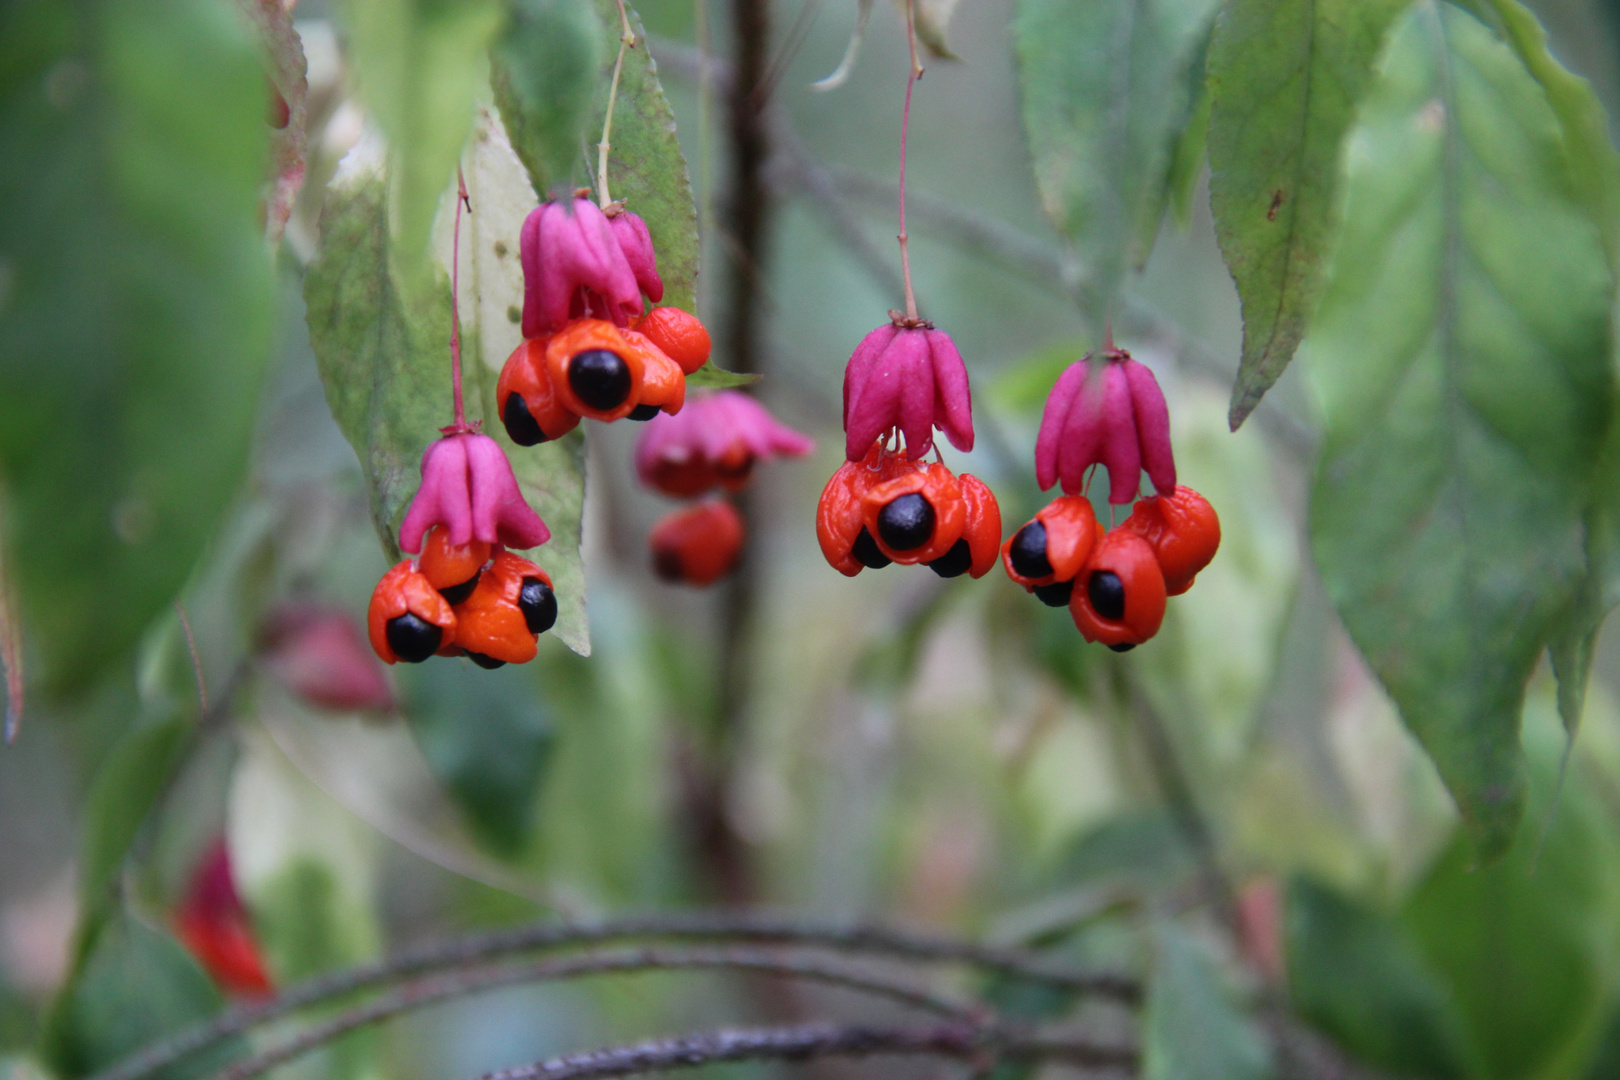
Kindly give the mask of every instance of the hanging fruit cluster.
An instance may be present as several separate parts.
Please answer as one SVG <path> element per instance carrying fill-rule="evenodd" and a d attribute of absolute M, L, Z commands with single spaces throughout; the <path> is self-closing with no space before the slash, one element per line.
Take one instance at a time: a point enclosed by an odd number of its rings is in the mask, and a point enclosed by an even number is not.
<path fill-rule="evenodd" d="M 675 308 L 661 307 L 644 314 L 643 294 L 655 304 L 664 293 L 647 227 L 640 217 L 613 203 L 604 211 L 582 192 L 567 200 L 549 201 L 530 213 L 521 231 L 520 247 L 526 287 L 522 321 L 524 339 L 506 361 L 497 385 L 497 407 L 508 434 L 517 445 L 532 446 L 567 434 L 584 418 L 607 422 L 627 418 L 640 421 L 681 411 L 686 400 L 685 378 L 709 359 L 709 335 L 695 316 Z"/>
<path fill-rule="evenodd" d="M 1178 485 L 1170 438 L 1168 407 L 1151 371 L 1111 344 L 1097 360 L 1088 355 L 1069 367 L 1057 380 L 1046 404 L 1036 444 L 1036 477 L 1043 490 L 1061 481 L 1063 493 L 1008 539 L 1001 553 L 1008 576 L 1050 606 L 1067 605 L 1083 638 L 1124 652 L 1154 637 L 1162 623 L 1167 597 L 1184 593 L 1214 556 L 1220 540 L 1219 520 L 1211 505 L 1193 489 Z M 1085 494 L 1089 473 L 1100 463 L 1108 469 L 1111 505 L 1128 504 L 1137 498 L 1141 473 L 1145 467 L 1158 494 L 1138 501 L 1125 521 L 1105 532 Z"/>
<path fill-rule="evenodd" d="M 778 457 L 801 457 L 814 451 L 814 441 L 777 421 L 762 404 L 738 390 L 699 391 L 679 416 L 654 416 L 638 440 L 635 461 L 641 483 L 663 494 L 678 498 L 697 498 L 716 491 L 735 494 L 747 485 L 757 464 Z M 670 513 L 655 524 L 648 538 L 653 571 L 664 581 L 697 586 L 711 585 L 735 568 L 746 536 L 742 518 L 723 493 Z"/>

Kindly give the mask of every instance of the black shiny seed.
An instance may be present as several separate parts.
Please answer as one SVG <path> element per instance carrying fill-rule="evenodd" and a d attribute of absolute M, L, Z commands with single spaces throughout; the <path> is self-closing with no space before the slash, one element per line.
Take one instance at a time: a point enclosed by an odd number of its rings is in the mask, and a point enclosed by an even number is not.
<path fill-rule="evenodd" d="M 1093 571 L 1088 581 L 1088 596 L 1093 610 L 1104 619 L 1119 620 L 1124 617 L 1126 600 L 1124 587 L 1118 576 L 1110 571 Z"/>
<path fill-rule="evenodd" d="M 490 670 L 497 669 L 506 665 L 506 661 L 496 659 L 487 655 L 468 650 L 465 655 L 482 668 Z"/>
<path fill-rule="evenodd" d="M 663 581 L 674 583 L 679 583 L 685 579 L 684 567 L 678 551 L 670 548 L 666 548 L 655 551 L 653 563 L 655 575 Z"/>
<path fill-rule="evenodd" d="M 610 411 L 622 405 L 630 394 L 632 382 L 630 370 L 622 358 L 608 350 L 594 349 L 577 354 L 571 359 L 568 370 L 568 382 L 575 395 L 588 407 L 601 411 Z"/>
<path fill-rule="evenodd" d="M 410 663 L 420 663 L 434 655 L 442 641 L 442 629 L 408 611 L 389 620 L 385 629 L 386 639 L 390 648 L 400 660 Z"/>
<path fill-rule="evenodd" d="M 658 406 L 644 403 L 636 405 L 626 418 L 634 421 L 647 421 L 657 416 L 660 410 Z"/>
<path fill-rule="evenodd" d="M 1044 604 L 1051 607 L 1062 607 L 1068 605 L 1072 596 L 1073 584 L 1072 580 L 1058 582 L 1034 587 L 1033 593 Z"/>
<path fill-rule="evenodd" d="M 1121 643 L 1107 646 L 1113 651 L 1120 653 L 1129 652 L 1137 646 L 1133 643 Z"/>
<path fill-rule="evenodd" d="M 536 577 L 524 577 L 518 603 L 529 631 L 537 634 L 547 632 L 555 623 L 558 612 L 558 604 L 553 590 L 542 580 Z"/>
<path fill-rule="evenodd" d="M 863 527 L 852 546 L 851 553 L 858 562 L 869 569 L 881 569 L 891 564 L 892 560 L 883 554 L 868 531 Z"/>
<path fill-rule="evenodd" d="M 1047 529 L 1039 520 L 1033 520 L 1020 529 L 1013 539 L 1009 552 L 1013 570 L 1026 579 L 1034 579 L 1050 575 L 1054 572 L 1047 555 Z"/>
<path fill-rule="evenodd" d="M 878 521 L 879 533 L 886 546 L 897 551 L 907 551 L 923 546 L 932 536 L 935 525 L 935 510 L 921 494 L 911 493 L 896 498 L 882 509 Z"/>
<path fill-rule="evenodd" d="M 519 446 L 532 446 L 547 441 L 547 437 L 536 420 L 534 419 L 521 395 L 512 392 L 508 397 L 502 416 L 503 423 L 510 438 Z"/>
<path fill-rule="evenodd" d="M 971 568 L 972 560 L 971 550 L 965 538 L 961 538 L 942 556 L 928 563 L 929 568 L 942 578 L 953 578 L 964 574 Z"/>
<path fill-rule="evenodd" d="M 441 596 L 449 603 L 453 605 L 458 605 L 466 601 L 477 585 L 481 577 L 482 572 L 480 568 L 473 576 L 463 583 L 438 590 Z"/>

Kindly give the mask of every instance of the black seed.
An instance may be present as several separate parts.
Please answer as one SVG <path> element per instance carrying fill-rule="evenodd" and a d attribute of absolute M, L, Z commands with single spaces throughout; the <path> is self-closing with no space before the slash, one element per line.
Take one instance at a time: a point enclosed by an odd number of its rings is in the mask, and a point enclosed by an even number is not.
<path fill-rule="evenodd" d="M 868 531 L 863 527 L 852 546 L 851 554 L 864 566 L 871 569 L 881 569 L 891 564 L 892 560 L 883 554 Z"/>
<path fill-rule="evenodd" d="M 627 419 L 635 421 L 647 421 L 657 416 L 660 410 L 659 406 L 648 404 L 639 404 L 628 414 Z"/>
<path fill-rule="evenodd" d="M 1124 617 L 1126 600 L 1124 587 L 1118 576 L 1110 571 L 1093 571 L 1088 581 L 1088 595 L 1093 610 L 1104 619 L 1119 620 Z"/>
<path fill-rule="evenodd" d="M 1107 646 L 1112 650 L 1119 653 L 1129 652 L 1137 646 L 1133 643 L 1122 643 Z"/>
<path fill-rule="evenodd" d="M 480 569 L 473 576 L 463 583 L 438 590 L 441 596 L 449 603 L 453 605 L 458 605 L 466 601 L 473 591 L 481 578 L 482 570 Z"/>
<path fill-rule="evenodd" d="M 442 641 L 442 631 L 440 627 L 424 620 L 409 611 L 388 620 L 385 630 L 386 639 L 390 648 L 400 660 L 410 663 L 420 663 L 434 655 Z"/>
<path fill-rule="evenodd" d="M 519 446 L 534 446 L 546 441 L 547 437 L 536 420 L 534 419 L 521 395 L 512 392 L 508 398 L 502 414 L 502 420 L 510 438 Z"/>
<path fill-rule="evenodd" d="M 941 578 L 954 578 L 967 572 L 971 568 L 972 556 L 970 548 L 965 538 L 961 538 L 942 556 L 926 564 Z"/>
<path fill-rule="evenodd" d="M 487 655 L 468 650 L 465 655 L 482 668 L 490 670 L 497 669 L 506 665 L 506 661 L 496 659 Z"/>
<path fill-rule="evenodd" d="M 678 551 L 667 548 L 655 551 L 653 564 L 655 575 L 666 582 L 677 583 L 682 582 L 685 578 L 684 567 Z"/>
<path fill-rule="evenodd" d="M 883 508 L 879 516 L 879 533 L 884 543 L 894 551 L 907 551 L 923 546 L 932 536 L 935 524 L 935 510 L 921 494 L 913 493 L 898 497 Z"/>
<path fill-rule="evenodd" d="M 1073 584 L 1072 580 L 1059 582 L 1034 587 L 1033 591 L 1035 596 L 1044 604 L 1051 607 L 1061 607 L 1069 604 L 1072 594 Z"/>
<path fill-rule="evenodd" d="M 536 577 L 524 577 L 518 603 L 529 631 L 537 634 L 547 632 L 555 623 L 558 612 L 558 604 L 553 590 L 542 580 Z"/>
<path fill-rule="evenodd" d="M 595 349 L 576 354 L 571 360 L 568 370 L 568 381 L 573 392 L 586 406 L 599 411 L 610 411 L 622 405 L 630 394 L 632 382 L 630 370 L 622 358 L 607 350 Z"/>
<path fill-rule="evenodd" d="M 1030 580 L 1050 575 L 1054 572 L 1047 555 L 1047 529 L 1038 519 L 1025 525 L 1015 536 L 1009 550 L 1011 567 L 1020 575 Z"/>

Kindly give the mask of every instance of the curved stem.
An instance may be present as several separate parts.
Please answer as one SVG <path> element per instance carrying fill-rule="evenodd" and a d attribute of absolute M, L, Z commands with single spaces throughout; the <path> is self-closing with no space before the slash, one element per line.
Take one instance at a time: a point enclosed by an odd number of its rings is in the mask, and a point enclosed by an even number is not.
<path fill-rule="evenodd" d="M 914 323 L 918 321 L 919 314 L 913 287 L 909 257 L 908 236 L 906 221 L 906 159 L 909 119 L 914 87 L 923 70 L 918 60 L 917 41 L 915 26 L 915 0 L 906 0 L 907 30 L 910 54 L 910 63 L 903 111 L 899 152 L 899 243 L 905 296 L 907 321 Z"/>
<path fill-rule="evenodd" d="M 356 1030 L 431 1005 L 509 986 L 601 975 L 677 970 L 739 970 L 808 980 L 857 990 L 950 1018 L 967 1021 L 977 1020 L 982 1009 L 946 998 L 922 986 L 887 978 L 845 962 L 782 956 L 748 949 L 694 950 L 633 949 L 450 973 L 410 983 L 365 1005 L 335 1015 L 270 1048 L 218 1071 L 211 1080 L 250 1080 Z"/>
<path fill-rule="evenodd" d="M 1135 1051 L 1092 1044 L 1078 1039 L 1048 1038 L 995 1025 L 955 1023 L 928 1027 L 877 1027 L 825 1024 L 746 1030 L 725 1030 L 565 1055 L 525 1067 L 488 1074 L 480 1080 L 579 1080 L 703 1066 L 711 1063 L 756 1060 L 802 1061 L 819 1057 L 917 1056 L 951 1058 L 988 1066 L 999 1060 L 1060 1062 L 1084 1067 L 1134 1071 L 1138 1059 Z"/>
<path fill-rule="evenodd" d="M 416 975 L 462 967 L 515 954 L 640 938 L 723 941 L 817 947 L 840 952 L 897 957 L 912 961 L 966 964 L 1022 981 L 1074 993 L 1098 995 L 1129 1003 L 1139 1001 L 1142 989 L 1136 980 L 1114 974 L 1055 969 L 1024 950 L 994 948 L 954 939 L 880 927 L 803 924 L 746 914 L 697 913 L 627 918 L 593 924 L 540 924 L 428 942 L 381 960 L 314 977 L 291 986 L 273 999 L 236 1004 L 211 1020 L 153 1044 L 95 1075 L 91 1080 L 139 1080 L 190 1055 L 261 1024 L 377 986 L 401 981 Z"/>
<path fill-rule="evenodd" d="M 611 145 L 611 129 L 626 51 L 636 45 L 636 39 L 628 20 L 624 0 L 618 0 L 618 9 L 621 20 L 621 32 L 619 49 L 612 78 L 601 140 L 598 145 L 598 167 L 597 174 L 598 204 L 605 209 L 611 202 L 608 177 L 608 168 Z"/>
<path fill-rule="evenodd" d="M 470 213 L 470 202 L 462 171 L 458 164 L 457 180 L 458 190 L 453 229 L 452 260 L 452 332 L 450 342 L 454 406 L 454 431 L 459 434 L 468 431 L 463 395 L 459 322 L 459 233 L 462 212 L 464 205 Z"/>

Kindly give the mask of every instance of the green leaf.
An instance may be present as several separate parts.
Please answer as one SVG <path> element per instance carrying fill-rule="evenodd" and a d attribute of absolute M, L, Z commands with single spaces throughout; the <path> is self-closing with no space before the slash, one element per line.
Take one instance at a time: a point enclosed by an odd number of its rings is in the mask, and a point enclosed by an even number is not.
<path fill-rule="evenodd" d="M 41 1036 L 41 1055 L 58 1076 L 70 1078 L 86 1075 L 108 1066 L 159 1037 L 204 1020 L 217 1013 L 223 1002 L 211 981 L 175 940 L 121 911 L 101 927 L 88 954 L 53 1003 Z M 240 1039 L 234 1039 L 158 1074 L 163 1080 L 173 1080 L 210 1075 L 243 1048 Z"/>
<path fill-rule="evenodd" d="M 1492 868 L 1475 869 L 1468 843 L 1456 842 L 1408 899 L 1398 919 L 1443 983 L 1481 1067 L 1473 1074 L 1491 1078 L 1575 1075 L 1600 1038 L 1620 973 L 1620 950 L 1613 931 L 1620 919 L 1620 831 L 1588 769 L 1574 769 L 1540 851 L 1534 841 L 1550 810 L 1563 742 L 1549 702 L 1542 698 L 1533 705 L 1535 722 L 1526 724 L 1526 747 L 1532 762 L 1535 805 L 1510 856 Z"/>
<path fill-rule="evenodd" d="M 1563 130 L 1572 182 L 1601 232 L 1612 268 L 1620 269 L 1620 157 L 1609 137 L 1609 124 L 1602 105 L 1589 82 L 1570 73 L 1550 54 L 1546 33 L 1533 13 L 1517 0 L 1484 0 L 1496 14 L 1501 35 L 1542 87 Z"/>
<path fill-rule="evenodd" d="M 1165 206 L 1177 144 L 1192 114 L 1202 74 L 1208 32 L 1217 0 L 1099 0 L 1082 4 L 1066 0 L 1021 0 L 1014 29 L 1021 74 L 1023 114 L 1043 205 L 1059 230 L 1076 243 L 1089 268 L 1087 315 L 1096 331 L 1103 325 L 1130 267 L 1144 264 Z"/>
<path fill-rule="evenodd" d="M 177 592 L 242 480 L 270 336 L 271 276 L 257 215 L 266 139 L 264 77 L 253 45 L 234 8 L 207 0 L 144 0 L 84 7 L 35 0 L 8 5 L 0 20 L 6 71 L 0 89 L 0 199 L 25 211 L 0 215 L 0 474 L 9 565 L 24 624 L 47 686 L 76 691 L 107 665 L 127 655 L 143 629 Z"/>
<path fill-rule="evenodd" d="M 1291 883 L 1287 903 L 1287 949 L 1290 995 L 1300 1014 L 1365 1063 L 1393 1075 L 1430 1077 L 1434 1080 L 1465 1080 L 1476 1072 L 1460 1017 L 1438 973 L 1429 965 L 1410 936 L 1391 919 L 1306 878 Z"/>
<path fill-rule="evenodd" d="M 1549 645 L 1549 654 L 1558 683 L 1559 711 L 1571 745 L 1578 732 L 1598 636 L 1609 613 L 1620 603 L 1620 424 L 1612 424 L 1598 466 L 1593 500 L 1585 518 L 1585 544 L 1587 571 L 1575 599 Z"/>
<path fill-rule="evenodd" d="M 1525 682 L 1576 591 L 1583 569 L 1581 520 L 1611 404 L 1608 268 L 1597 236 L 1567 180 L 1558 126 L 1541 92 L 1513 55 L 1470 15 L 1424 0 L 1400 22 L 1350 141 L 1345 230 L 1308 346 L 1325 413 L 1325 443 L 1313 488 L 1310 523 L 1316 559 L 1350 633 L 1436 765 L 1487 860 L 1505 852 L 1523 812 L 1524 780 L 1518 737 Z"/>
<path fill-rule="evenodd" d="M 426 250 L 441 194 L 450 181 L 473 125 L 474 103 L 488 82 L 488 50 L 505 23 L 506 11 L 500 0 L 343 0 L 341 7 L 359 92 L 388 140 L 398 233 L 397 246 L 402 269 L 413 273 Z"/>
<path fill-rule="evenodd" d="M 657 255 L 657 267 L 665 288 L 661 303 L 695 313 L 700 255 L 696 211 L 687 165 L 677 137 L 673 111 L 664 93 L 638 14 L 626 3 L 637 45 L 626 53 L 611 134 L 609 167 L 610 195 L 646 221 Z M 606 110 L 606 95 L 617 51 L 608 51 L 599 81 L 601 92 L 593 130 L 599 133 Z M 616 0 L 594 0 L 598 14 L 616 40 L 620 26 Z"/>
<path fill-rule="evenodd" d="M 390 559 L 398 559 L 397 528 L 419 484 L 420 455 L 452 416 L 449 364 L 450 307 L 448 275 L 437 273 L 430 293 L 420 303 L 399 269 L 389 222 L 387 184 L 382 155 L 376 144 L 364 143 L 346 158 L 329 186 L 321 220 L 320 248 L 304 279 L 311 339 L 334 418 L 359 455 L 370 493 L 374 524 Z M 482 110 L 465 173 L 474 210 L 463 219 L 462 292 L 465 397 L 468 415 L 504 447 L 526 498 L 554 532 L 550 544 L 526 554 L 552 575 L 559 602 L 559 620 L 552 633 L 578 651 L 589 651 L 579 546 L 584 487 L 583 436 L 578 432 L 534 448 L 517 448 L 506 436 L 493 403 L 498 370 L 522 336 L 510 313 L 522 309 L 522 281 L 517 250 L 518 226 L 536 201 L 494 115 Z M 440 221 L 442 255 L 448 260 L 450 211 Z M 443 205 L 452 212 L 453 194 Z"/>
<path fill-rule="evenodd" d="M 1145 1080 L 1184 1080 L 1190 1076 L 1206 1080 L 1258 1080 L 1271 1074 L 1267 1050 L 1252 1024 L 1232 1003 L 1216 966 L 1198 943 L 1172 924 L 1160 924 L 1154 932 L 1155 956 L 1149 979 L 1142 1026 L 1143 1074 Z"/>
<path fill-rule="evenodd" d="M 1229 0 L 1217 24 L 1208 67 L 1213 94 L 1209 139 L 1211 208 L 1221 249 L 1239 291 L 1244 323 L 1243 352 L 1231 404 L 1230 423 L 1235 431 L 1290 362 L 1321 294 L 1326 263 L 1339 224 L 1341 144 L 1369 82 L 1385 33 L 1408 0 Z"/>
<path fill-rule="evenodd" d="M 404 673 L 405 715 L 429 765 L 463 810 L 473 831 L 494 853 L 508 858 L 523 855 L 536 825 L 536 798 L 556 740 L 555 722 L 539 698 L 535 675 L 524 668 L 511 666 L 493 673 L 464 664 L 423 666 Z"/>
<path fill-rule="evenodd" d="M 132 727 L 115 745 L 97 775 L 86 797 L 79 857 L 80 949 L 88 945 L 108 908 L 118 900 L 115 888 L 126 856 L 155 804 L 172 780 L 176 766 L 184 759 L 194 728 L 188 717 L 178 715 Z"/>
<path fill-rule="evenodd" d="M 504 125 L 537 190 L 565 196 L 572 190 L 585 143 L 597 78 L 606 50 L 604 29 L 589 0 L 512 0 L 510 21 L 491 52 L 491 83 Z"/>
<path fill-rule="evenodd" d="M 685 379 L 688 389 L 706 388 L 713 389 L 731 389 L 750 385 L 759 381 L 763 377 L 756 373 L 744 373 L 734 372 L 719 368 L 712 361 L 705 364 Z"/>

